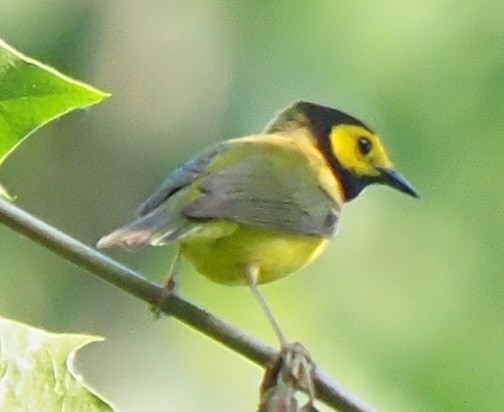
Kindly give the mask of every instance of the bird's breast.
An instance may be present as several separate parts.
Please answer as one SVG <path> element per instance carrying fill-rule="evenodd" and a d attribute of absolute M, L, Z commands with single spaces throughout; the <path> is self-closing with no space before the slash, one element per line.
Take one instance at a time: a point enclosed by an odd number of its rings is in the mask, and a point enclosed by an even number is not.
<path fill-rule="evenodd" d="M 198 272 L 218 283 L 230 285 L 247 285 L 245 269 L 252 265 L 257 266 L 259 270 L 258 283 L 268 283 L 276 280 L 298 271 L 318 257 L 326 247 L 329 239 L 324 237 L 287 234 L 237 224 L 231 233 L 227 222 L 214 222 L 204 223 L 212 229 L 203 228 L 204 232 L 220 232 L 216 227 L 222 224 L 227 227 L 221 231 L 226 235 L 216 238 L 209 236 L 200 236 L 196 233 L 183 241 L 181 245 L 182 255 L 191 262 Z"/>

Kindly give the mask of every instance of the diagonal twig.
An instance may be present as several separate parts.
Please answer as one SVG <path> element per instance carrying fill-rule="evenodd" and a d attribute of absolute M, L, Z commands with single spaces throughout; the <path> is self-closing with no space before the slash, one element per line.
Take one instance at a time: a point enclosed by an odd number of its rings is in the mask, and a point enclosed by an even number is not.
<path fill-rule="evenodd" d="M 174 294 L 163 300 L 163 287 L 151 282 L 132 270 L 31 215 L 13 204 L 0 198 L 0 222 L 14 230 L 105 281 L 150 304 L 157 304 L 163 302 L 160 309 L 188 325 L 239 353 L 262 367 L 267 367 L 279 353 L 252 336 L 246 334 L 212 314 Z M 375 410 L 364 403 L 317 367 L 314 380 L 317 398 L 337 410 L 348 412 L 371 412 Z"/>

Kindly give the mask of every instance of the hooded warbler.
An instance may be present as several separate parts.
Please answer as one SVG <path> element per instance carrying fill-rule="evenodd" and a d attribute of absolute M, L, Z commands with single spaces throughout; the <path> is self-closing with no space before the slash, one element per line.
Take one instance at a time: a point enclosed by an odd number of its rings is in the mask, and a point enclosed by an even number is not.
<path fill-rule="evenodd" d="M 202 152 L 175 170 L 139 208 L 135 220 L 103 237 L 96 245 L 100 248 L 121 246 L 129 249 L 146 245 L 156 246 L 172 243 L 178 245 L 177 262 L 180 255 L 187 259 L 198 271 L 213 281 L 228 285 L 249 285 L 271 323 L 282 344 L 286 340 L 259 292 L 257 285 L 274 281 L 297 271 L 318 257 L 336 231 L 343 205 L 358 196 L 364 188 L 375 183 L 384 184 L 414 197 L 418 196 L 414 188 L 395 170 L 379 137 L 361 121 L 338 110 L 309 102 L 299 101 L 280 113 L 261 133 L 222 142 Z"/>

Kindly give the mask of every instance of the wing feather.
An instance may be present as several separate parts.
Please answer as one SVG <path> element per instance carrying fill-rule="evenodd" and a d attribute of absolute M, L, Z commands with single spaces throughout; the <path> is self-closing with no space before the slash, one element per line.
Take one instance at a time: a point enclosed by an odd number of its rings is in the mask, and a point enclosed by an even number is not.
<path fill-rule="evenodd" d="M 118 246 L 130 249 L 142 247 L 149 244 L 155 246 L 161 245 L 183 237 L 194 229 L 194 224 L 183 215 L 182 210 L 185 205 L 187 193 L 183 191 L 190 186 L 192 182 L 198 178 L 202 170 L 210 163 L 217 153 L 217 148 L 204 152 L 176 169 L 144 203 L 137 209 L 136 218 L 130 223 L 101 238 L 97 244 L 98 249 Z"/>
<path fill-rule="evenodd" d="M 259 156 L 242 160 L 201 179 L 199 185 L 203 195 L 184 208 L 184 213 L 189 217 L 195 219 L 227 219 L 248 225 L 266 228 L 288 233 L 307 235 L 331 236 L 335 230 L 340 207 L 319 186 L 314 172 L 308 169 L 306 165 L 294 163 L 294 170 L 279 163 L 277 157 Z"/>
<path fill-rule="evenodd" d="M 189 161 L 174 171 L 163 183 L 141 206 L 134 221 L 104 237 L 98 242 L 98 247 L 122 246 L 128 248 L 140 247 L 147 244 L 160 245 L 182 238 L 198 229 L 205 220 L 222 219 L 256 227 L 294 234 L 329 237 L 336 229 L 341 206 L 319 186 L 318 173 L 309 163 L 305 155 L 291 148 L 261 143 L 236 141 L 221 144 Z"/>

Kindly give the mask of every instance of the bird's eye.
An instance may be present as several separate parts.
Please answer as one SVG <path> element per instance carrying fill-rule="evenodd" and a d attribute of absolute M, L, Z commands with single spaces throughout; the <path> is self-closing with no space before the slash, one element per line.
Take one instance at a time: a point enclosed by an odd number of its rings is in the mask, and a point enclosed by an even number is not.
<path fill-rule="evenodd" d="M 362 155 L 368 155 L 372 148 L 372 144 L 370 140 L 368 138 L 364 137 L 360 137 L 358 141 L 358 146 L 359 150 Z"/>

